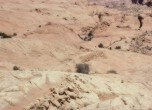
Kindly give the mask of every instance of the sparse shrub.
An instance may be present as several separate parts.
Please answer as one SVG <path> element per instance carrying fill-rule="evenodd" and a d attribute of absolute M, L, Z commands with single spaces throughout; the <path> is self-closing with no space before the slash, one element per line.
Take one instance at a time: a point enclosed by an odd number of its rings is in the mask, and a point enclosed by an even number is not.
<path fill-rule="evenodd" d="M 124 83 L 124 80 L 121 80 L 121 83 Z"/>
<path fill-rule="evenodd" d="M 17 36 L 17 33 L 13 33 L 13 36 Z"/>
<path fill-rule="evenodd" d="M 138 3 L 142 5 L 144 1 L 145 0 L 138 0 Z"/>
<path fill-rule="evenodd" d="M 3 38 L 11 38 L 13 37 L 2 32 L 0 32 L 0 37 Z"/>
<path fill-rule="evenodd" d="M 51 24 L 53 23 L 49 22 L 45 25 L 53 25 Z"/>
<path fill-rule="evenodd" d="M 41 28 L 41 25 L 37 26 L 40 28 Z"/>
<path fill-rule="evenodd" d="M 118 74 L 117 71 L 113 70 L 109 70 L 108 72 L 107 70 L 107 74 Z"/>
<path fill-rule="evenodd" d="M 78 73 L 89 74 L 90 68 L 89 70 L 89 65 L 87 64 L 77 64 L 76 67 L 76 72 Z"/>
<path fill-rule="evenodd" d="M 101 20 L 101 18 L 102 14 L 100 12 L 98 15 L 99 20 Z"/>
<path fill-rule="evenodd" d="M 16 66 L 14 66 L 13 69 L 15 71 L 20 70 L 20 68 Z"/>
<path fill-rule="evenodd" d="M 133 4 L 137 4 L 137 0 L 131 0 Z"/>
<path fill-rule="evenodd" d="M 109 47 L 109 50 L 112 50 L 112 47 Z"/>
<path fill-rule="evenodd" d="M 103 44 L 101 43 L 97 46 L 100 48 L 104 48 Z"/>
<path fill-rule="evenodd" d="M 145 3 L 148 7 L 152 7 L 152 1 L 149 1 Z"/>
<path fill-rule="evenodd" d="M 65 17 L 62 18 L 67 21 L 68 19 Z"/>
<path fill-rule="evenodd" d="M 115 50 L 116 49 L 121 49 L 121 46 L 116 46 Z"/>
<path fill-rule="evenodd" d="M 137 38 L 133 38 L 131 39 L 135 41 L 136 39 Z"/>
<path fill-rule="evenodd" d="M 76 2 L 73 4 L 78 5 L 78 3 Z"/>

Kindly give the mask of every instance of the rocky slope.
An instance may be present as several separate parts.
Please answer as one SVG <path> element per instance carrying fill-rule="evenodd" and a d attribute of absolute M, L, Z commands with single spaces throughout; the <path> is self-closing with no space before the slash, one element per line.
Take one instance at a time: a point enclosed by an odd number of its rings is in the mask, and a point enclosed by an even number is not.
<path fill-rule="evenodd" d="M 26 72 L 11 72 L 7 73 L 5 72 L 1 72 L 1 87 L 0 85 L 1 92 L 1 96 L 0 100 L 1 104 L 1 109 L 5 108 L 5 110 L 23 110 L 21 109 L 30 110 L 78 110 L 123 110 L 150 110 L 152 106 L 151 99 L 152 101 L 152 96 L 151 92 L 152 88 L 152 83 L 151 81 L 152 75 L 146 74 L 143 76 L 138 75 L 134 78 L 126 75 L 110 74 L 106 74 L 95 76 L 77 74 L 73 73 L 53 72 L 47 71 L 43 72 L 41 71 L 28 71 Z"/>
<path fill-rule="evenodd" d="M 145 0 L 143 4 L 135 4 L 128 0 L 63 0 L 25 0 L 27 1 L 19 0 L 0 0 L 0 79 L 0 92 L 1 96 L 0 99 L 1 109 L 8 110 L 21 110 L 25 108 L 27 110 L 48 110 L 61 109 L 68 110 L 73 109 L 98 110 L 116 110 L 121 109 L 131 110 L 135 109 L 148 110 L 152 109 L 151 79 L 152 69 L 152 19 L 152 10 L 151 5 L 146 4 L 152 1 Z M 90 69 L 89 75 L 85 75 L 75 74 L 77 64 L 89 64 Z M 140 25 L 139 16 L 143 17 L 141 29 L 139 27 Z M 41 105 L 45 105 L 45 108 L 41 109 Z M 66 92 L 62 95 L 61 91 Z M 38 102 L 36 100 L 42 97 Z"/>

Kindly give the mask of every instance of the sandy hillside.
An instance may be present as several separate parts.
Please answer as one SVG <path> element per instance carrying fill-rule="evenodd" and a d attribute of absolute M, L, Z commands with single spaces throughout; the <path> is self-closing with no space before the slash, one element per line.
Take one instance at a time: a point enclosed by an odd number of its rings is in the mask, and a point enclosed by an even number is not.
<path fill-rule="evenodd" d="M 0 0 L 0 80 L 0 110 L 53 110 L 97 110 L 152 110 L 152 83 L 151 79 L 152 73 L 152 0 L 145 0 L 142 5 L 133 3 L 134 0 L 68 0 L 4 0 Z M 76 64 L 88 64 L 89 68 L 89 75 L 83 75 L 76 72 Z M 142 19 L 142 25 L 140 30 L 139 28 L 140 24 L 139 15 Z"/>

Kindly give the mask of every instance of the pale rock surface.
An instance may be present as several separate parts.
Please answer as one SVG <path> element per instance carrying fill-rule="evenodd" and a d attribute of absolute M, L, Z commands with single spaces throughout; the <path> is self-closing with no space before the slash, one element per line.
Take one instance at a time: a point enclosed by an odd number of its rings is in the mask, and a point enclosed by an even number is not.
<path fill-rule="evenodd" d="M 9 73 L 1 72 L 1 79 L 0 84 L 4 84 L 0 86 L 1 91 L 0 93 L 1 97 L 0 100 L 1 104 L 0 109 L 3 110 L 24 110 L 22 109 L 31 110 L 63 110 L 61 109 L 68 110 L 74 109 L 85 110 L 125 110 L 148 110 L 152 109 L 152 96 L 151 92 L 152 88 L 152 80 L 151 82 L 152 74 L 147 79 L 146 74 L 144 77 L 139 74 L 138 77 L 134 76 L 130 78 L 126 77 L 126 75 L 113 74 L 93 75 L 92 76 L 88 75 L 83 75 L 76 73 L 66 73 L 55 71 L 28 71 L 24 72 L 22 71 L 16 72 L 10 71 Z M 140 77 L 141 78 L 145 78 L 144 82 Z"/>
<path fill-rule="evenodd" d="M 0 81 L 0 110 L 70 110 L 74 109 L 85 110 L 151 110 L 152 108 L 152 49 L 152 8 L 145 5 L 133 4 L 132 5 L 131 0 L 0 0 Z M 88 64 L 90 68 L 90 72 L 89 75 L 76 74 L 76 64 Z M 138 17 L 139 15 L 143 17 L 143 26 L 139 31 L 139 22 Z M 9 36 L 17 35 L 11 38 L 3 38 L 4 33 Z M 103 47 L 99 48 L 99 44 L 103 44 Z"/>

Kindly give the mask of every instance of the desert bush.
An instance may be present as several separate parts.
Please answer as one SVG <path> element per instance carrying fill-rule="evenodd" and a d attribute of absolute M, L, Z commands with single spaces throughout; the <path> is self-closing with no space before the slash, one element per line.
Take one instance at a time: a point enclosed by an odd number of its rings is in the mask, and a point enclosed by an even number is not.
<path fill-rule="evenodd" d="M 137 38 L 132 38 L 133 41 L 137 40 L 135 39 Z"/>
<path fill-rule="evenodd" d="M 3 38 L 11 38 L 13 37 L 2 32 L 0 32 L 0 37 Z"/>
<path fill-rule="evenodd" d="M 17 36 L 17 33 L 13 33 L 13 36 Z"/>
<path fill-rule="evenodd" d="M 68 19 L 65 17 L 62 18 L 67 21 Z"/>
<path fill-rule="evenodd" d="M 121 49 L 121 46 L 116 46 L 115 50 L 116 49 Z"/>
<path fill-rule="evenodd" d="M 103 44 L 101 43 L 97 46 L 100 48 L 104 48 Z"/>
<path fill-rule="evenodd" d="M 109 50 L 112 50 L 112 47 L 109 47 Z"/>
<path fill-rule="evenodd" d="M 37 27 L 41 28 L 43 26 L 40 25 Z"/>
<path fill-rule="evenodd" d="M 133 4 L 137 4 L 137 0 L 131 0 Z"/>
<path fill-rule="evenodd" d="M 15 71 L 20 70 L 20 68 L 16 66 L 14 66 L 13 69 Z"/>
<path fill-rule="evenodd" d="M 149 1 L 145 3 L 148 7 L 152 7 L 152 1 Z"/>
<path fill-rule="evenodd" d="M 90 68 L 89 70 L 89 65 L 87 64 L 77 64 L 76 67 L 76 72 L 78 73 L 89 74 Z"/>
<path fill-rule="evenodd" d="M 118 74 L 116 70 L 109 70 L 108 69 L 107 74 Z"/>

